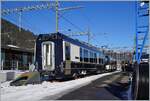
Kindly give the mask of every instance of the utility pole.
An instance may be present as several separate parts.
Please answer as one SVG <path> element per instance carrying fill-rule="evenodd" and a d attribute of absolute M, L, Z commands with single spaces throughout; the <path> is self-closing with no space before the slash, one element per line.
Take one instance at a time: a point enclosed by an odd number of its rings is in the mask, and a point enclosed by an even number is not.
<path fill-rule="evenodd" d="M 87 33 L 88 37 L 88 43 L 90 43 L 91 36 L 90 32 L 90 28 L 88 27 Z"/>
<path fill-rule="evenodd" d="M 55 11 L 56 9 L 56 33 L 58 33 L 59 22 L 59 18 L 58 5 L 58 0 L 56 0 Z"/>
<path fill-rule="evenodd" d="M 80 6 L 73 7 L 59 8 L 59 4 L 58 0 L 56 0 L 55 6 L 55 10 L 56 16 L 55 14 L 56 18 L 56 33 L 60 32 L 59 31 L 59 16 L 60 18 L 59 14 L 60 15 L 59 11 L 64 11 L 76 9 L 83 8 Z"/>

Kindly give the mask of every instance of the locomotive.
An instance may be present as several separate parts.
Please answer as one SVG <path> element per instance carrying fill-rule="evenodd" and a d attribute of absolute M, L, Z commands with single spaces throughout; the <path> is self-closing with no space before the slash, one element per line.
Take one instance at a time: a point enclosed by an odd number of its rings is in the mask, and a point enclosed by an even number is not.
<path fill-rule="evenodd" d="M 84 75 L 96 73 L 101 73 L 112 70 L 116 70 L 115 66 L 112 68 L 106 70 L 105 66 L 109 64 L 111 62 L 110 61 L 109 57 L 104 55 L 103 51 L 94 46 L 91 45 L 84 42 L 82 42 L 76 39 L 73 39 L 63 34 L 59 33 L 54 33 L 50 34 L 40 34 L 37 39 L 36 42 L 35 55 L 35 59 L 36 69 L 40 72 L 44 79 L 46 75 L 48 79 L 60 79 L 72 76 L 72 77 L 76 77 L 80 75 Z"/>

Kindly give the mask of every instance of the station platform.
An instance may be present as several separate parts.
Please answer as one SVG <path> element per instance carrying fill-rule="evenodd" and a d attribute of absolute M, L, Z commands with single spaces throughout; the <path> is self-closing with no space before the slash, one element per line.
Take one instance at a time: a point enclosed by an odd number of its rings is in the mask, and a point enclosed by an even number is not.
<path fill-rule="evenodd" d="M 118 72 L 120 73 L 116 73 L 111 75 L 105 76 L 94 81 L 86 86 L 80 88 L 76 90 L 64 95 L 58 99 L 56 100 L 130 100 L 130 99 L 129 95 L 130 96 L 128 92 L 129 92 L 130 85 L 129 78 L 129 74 L 125 72 Z"/>

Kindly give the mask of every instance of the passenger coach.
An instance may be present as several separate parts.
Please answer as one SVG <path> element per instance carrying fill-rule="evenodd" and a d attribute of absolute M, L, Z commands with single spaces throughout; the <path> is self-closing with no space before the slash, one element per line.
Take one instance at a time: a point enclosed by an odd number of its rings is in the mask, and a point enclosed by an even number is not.
<path fill-rule="evenodd" d="M 45 73 L 48 77 L 49 78 L 54 78 L 59 79 L 63 78 L 67 76 L 71 76 L 76 77 L 80 75 L 83 75 L 93 73 L 100 73 L 105 71 L 105 66 L 104 66 L 107 60 L 105 57 L 105 56 L 102 51 L 101 51 L 97 48 L 88 44 L 68 37 L 60 33 L 55 33 L 51 34 L 43 34 L 39 35 L 36 41 L 35 59 L 36 63 L 36 68 L 37 66 L 38 71 L 41 71 L 41 73 Z"/>

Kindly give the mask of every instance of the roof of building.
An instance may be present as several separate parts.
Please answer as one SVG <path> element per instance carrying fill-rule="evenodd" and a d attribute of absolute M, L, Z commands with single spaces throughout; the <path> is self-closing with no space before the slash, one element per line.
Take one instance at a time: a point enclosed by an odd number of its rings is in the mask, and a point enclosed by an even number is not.
<path fill-rule="evenodd" d="M 17 46 L 13 46 L 13 47 L 9 45 L 4 45 L 6 46 L 2 45 L 1 46 L 2 51 L 3 49 L 6 50 L 6 49 L 9 50 L 7 49 L 12 50 L 21 52 L 25 52 L 26 54 L 26 52 L 31 53 L 33 53 L 33 49 L 22 48 Z"/>
<path fill-rule="evenodd" d="M 9 49 L 21 51 L 33 52 L 34 50 L 34 46 L 36 38 L 36 37 L 33 33 L 28 30 L 26 30 L 22 28 L 21 27 L 21 31 L 19 31 L 19 27 L 12 23 L 4 19 L 2 19 L 1 22 L 1 45 L 3 49 L 6 48 L 4 49 Z"/>

